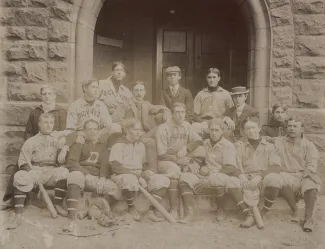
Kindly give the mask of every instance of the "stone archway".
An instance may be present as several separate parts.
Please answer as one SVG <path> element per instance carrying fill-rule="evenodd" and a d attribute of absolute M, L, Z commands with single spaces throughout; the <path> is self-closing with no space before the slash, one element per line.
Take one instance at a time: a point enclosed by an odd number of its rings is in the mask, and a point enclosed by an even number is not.
<path fill-rule="evenodd" d="M 252 105 L 258 107 L 262 115 L 262 120 L 264 123 L 267 119 L 267 112 L 270 102 L 270 85 L 272 70 L 271 60 L 272 54 L 272 37 L 270 13 L 266 0 L 236 0 L 241 7 L 245 17 L 247 25 L 249 28 L 250 44 L 248 69 L 248 84 L 251 90 L 250 98 Z M 76 46 L 75 69 L 75 96 L 81 96 L 81 91 L 80 82 L 84 79 L 92 76 L 93 72 L 93 46 L 94 32 L 97 19 L 102 6 L 106 0 L 84 1 L 81 3 L 76 25 Z"/>

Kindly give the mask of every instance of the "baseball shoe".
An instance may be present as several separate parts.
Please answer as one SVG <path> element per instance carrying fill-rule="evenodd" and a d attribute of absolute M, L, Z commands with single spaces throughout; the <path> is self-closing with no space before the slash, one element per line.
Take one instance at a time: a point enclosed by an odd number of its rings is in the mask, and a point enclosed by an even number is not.
<path fill-rule="evenodd" d="M 216 219 L 217 221 L 221 221 L 225 220 L 226 216 L 225 215 L 224 209 L 222 208 L 218 208 L 217 210 L 217 214 Z"/>
<path fill-rule="evenodd" d="M 160 222 L 164 221 L 164 219 L 156 216 L 153 210 L 149 210 L 148 217 L 148 218 L 154 222 Z"/>
<path fill-rule="evenodd" d="M 249 228 L 255 225 L 255 220 L 253 216 L 251 215 L 247 215 L 245 221 L 239 225 L 241 226 L 239 227 L 245 228 Z"/>
<path fill-rule="evenodd" d="M 22 215 L 20 212 L 19 214 L 15 214 L 15 216 L 13 218 L 6 227 L 7 230 L 11 230 L 15 229 L 20 225 L 22 224 Z"/>

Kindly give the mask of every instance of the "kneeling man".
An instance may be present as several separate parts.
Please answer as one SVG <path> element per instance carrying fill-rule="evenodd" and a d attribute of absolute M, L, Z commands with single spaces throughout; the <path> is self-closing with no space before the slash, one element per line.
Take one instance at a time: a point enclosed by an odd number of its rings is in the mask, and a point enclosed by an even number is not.
<path fill-rule="evenodd" d="M 64 210 L 59 207 L 64 197 L 65 197 L 66 181 L 69 171 L 64 167 L 58 167 L 57 160 L 57 155 L 60 144 L 60 139 L 66 135 L 65 131 L 53 132 L 53 129 L 55 121 L 54 116 L 50 113 L 44 113 L 40 115 L 38 123 L 40 132 L 26 141 L 21 150 L 18 161 L 19 171 L 16 172 L 14 176 L 14 198 L 15 216 L 10 225 L 6 228 L 11 229 L 15 229 L 22 221 L 22 214 L 27 193 L 29 192 L 40 183 L 47 187 L 55 187 L 54 203 L 55 207 L 59 214 L 64 215 Z"/>
<path fill-rule="evenodd" d="M 81 197 L 81 190 L 93 192 L 103 196 L 107 195 L 115 198 L 113 199 L 120 199 L 120 193 L 115 183 L 108 179 L 109 169 L 109 152 L 106 143 L 99 143 L 98 138 L 100 124 L 96 120 L 90 119 L 83 124 L 83 131 L 85 138 L 85 144 L 74 143 L 71 147 L 67 161 L 67 167 L 70 173 L 67 178 L 68 189 L 67 190 L 67 196 L 68 216 L 71 221 L 70 224 L 63 230 L 70 231 L 74 231 L 75 227 L 74 221 L 77 217 L 77 211 L 78 203 Z"/>
<path fill-rule="evenodd" d="M 297 221 L 297 208 L 294 195 L 303 196 L 305 203 L 305 213 L 303 223 L 303 228 L 305 232 L 312 232 L 314 225 L 313 213 L 316 200 L 321 187 L 322 182 L 320 178 L 317 174 L 317 169 L 319 154 L 314 144 L 307 139 L 303 133 L 304 126 L 302 121 L 297 120 L 293 118 L 289 118 L 287 125 L 287 135 L 282 137 L 275 138 L 275 145 L 278 150 L 282 160 L 282 171 L 281 173 L 282 183 L 279 189 L 274 189 L 274 197 L 279 193 L 284 197 L 288 203 L 293 213 L 294 220 Z"/>

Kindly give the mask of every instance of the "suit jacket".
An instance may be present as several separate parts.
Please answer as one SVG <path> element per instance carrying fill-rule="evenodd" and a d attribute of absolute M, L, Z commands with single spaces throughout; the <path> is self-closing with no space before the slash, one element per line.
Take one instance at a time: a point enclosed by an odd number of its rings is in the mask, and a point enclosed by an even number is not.
<path fill-rule="evenodd" d="M 154 105 L 147 101 L 143 101 L 141 105 L 141 116 L 140 118 L 139 115 L 138 109 L 136 106 L 134 100 L 130 101 L 130 102 L 125 114 L 125 118 L 134 118 L 139 119 L 141 118 L 141 122 L 145 131 L 149 131 L 157 126 L 162 121 L 157 119 L 154 117 L 158 115 L 155 114 L 166 112 L 170 113 L 169 109 L 167 107 L 159 105 Z"/>
<path fill-rule="evenodd" d="M 234 122 L 236 126 L 235 130 L 234 132 L 235 136 L 240 136 L 240 125 L 243 120 L 248 117 L 254 117 L 259 118 L 259 113 L 257 109 L 246 104 L 243 109 L 242 113 L 240 117 L 237 117 L 237 113 L 236 108 L 235 106 L 230 108 L 227 110 L 226 111 L 224 115 L 230 117 Z"/>
<path fill-rule="evenodd" d="M 194 102 L 192 94 L 189 90 L 181 86 L 179 86 L 179 88 L 175 96 L 173 96 L 171 91 L 169 87 L 168 87 L 162 91 L 160 99 L 160 104 L 166 106 L 170 109 L 172 108 L 173 104 L 173 103 L 177 102 L 185 104 L 187 113 L 187 119 L 192 119 L 192 118 L 194 114 L 193 110 L 194 108 Z"/>

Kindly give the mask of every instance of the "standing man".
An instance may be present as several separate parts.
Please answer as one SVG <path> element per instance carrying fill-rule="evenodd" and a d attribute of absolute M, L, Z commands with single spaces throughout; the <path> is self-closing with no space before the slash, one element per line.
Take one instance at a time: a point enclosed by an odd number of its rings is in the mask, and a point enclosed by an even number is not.
<path fill-rule="evenodd" d="M 227 110 L 224 115 L 226 116 L 225 121 L 227 124 L 229 129 L 233 131 L 234 135 L 234 138 L 232 139 L 234 142 L 238 140 L 242 137 L 242 134 L 240 129 L 240 125 L 243 120 L 248 117 L 252 117 L 259 118 L 259 113 L 257 109 L 248 105 L 246 102 L 248 96 L 249 90 L 242 86 L 240 86 L 232 88 L 231 95 L 235 106 Z"/>
<path fill-rule="evenodd" d="M 39 126 L 40 132 L 36 135 L 28 139 L 24 144 L 21 150 L 18 161 L 19 171 L 14 176 L 14 198 L 15 216 L 14 218 L 7 228 L 10 229 L 14 229 L 21 224 L 25 200 L 28 193 L 40 182 L 46 187 L 54 187 L 55 191 L 54 198 L 54 204 L 56 209 L 60 215 L 66 215 L 61 205 L 63 198 L 65 197 L 66 181 L 69 171 L 64 167 L 58 167 L 57 160 L 57 154 L 59 147 L 59 139 L 66 135 L 64 131 L 58 132 L 53 132 L 53 129 L 55 121 L 54 116 L 50 113 L 42 113 L 39 118 Z"/>
<path fill-rule="evenodd" d="M 184 88 L 185 87 L 180 86 L 179 81 L 180 81 L 182 76 L 180 68 L 177 66 L 174 66 L 166 68 L 165 73 L 168 84 L 168 87 L 162 91 L 160 99 L 160 104 L 166 106 L 170 109 L 172 109 L 174 103 L 182 103 L 185 105 L 186 109 L 187 118 L 188 120 L 192 120 L 193 116 L 193 98 L 192 94 L 189 90 Z"/>
<path fill-rule="evenodd" d="M 70 220 L 69 225 L 63 229 L 71 232 L 75 230 L 75 221 L 77 217 L 77 211 L 78 203 L 81 197 L 81 191 L 91 191 L 103 196 L 108 195 L 113 197 L 116 199 L 121 199 L 121 196 L 115 183 L 108 179 L 110 169 L 109 160 L 109 155 L 107 145 L 98 141 L 100 124 L 95 119 L 89 119 L 84 122 L 83 127 L 85 142 L 84 144 L 76 143 L 73 144 L 70 150 L 67 161 L 67 168 L 69 172 L 67 179 L 67 183 L 68 187 L 67 192 L 67 196 L 68 216 Z"/>
<path fill-rule="evenodd" d="M 237 177 L 242 173 L 237 167 L 236 158 L 236 150 L 234 144 L 223 137 L 224 124 L 222 119 L 216 118 L 209 121 L 209 128 L 210 138 L 204 141 L 204 146 L 206 153 L 205 163 L 206 167 L 202 167 L 200 171 L 201 175 L 188 172 L 189 173 L 182 173 L 180 181 L 180 187 L 185 206 L 187 210 L 187 214 L 185 221 L 191 220 L 193 215 L 194 201 L 194 194 L 212 194 L 216 197 L 218 206 L 217 215 L 217 220 L 220 221 L 224 219 L 224 197 L 226 192 L 233 197 L 247 219 L 240 226 L 247 227 L 255 221 L 249 208 L 243 200 L 243 195 L 239 188 L 233 187 L 237 181 Z"/>
<path fill-rule="evenodd" d="M 237 163 L 239 168 L 241 169 L 241 173 L 236 180 L 236 182 L 232 182 L 228 185 L 228 189 L 233 188 L 237 188 L 247 192 L 252 194 L 263 187 L 264 191 L 264 207 L 269 209 L 275 198 L 273 188 L 279 188 L 281 184 L 281 178 L 280 174 L 281 168 L 281 160 L 273 144 L 266 141 L 265 138 L 259 135 L 261 128 L 259 124 L 259 120 L 256 118 L 245 118 L 240 125 L 244 135 L 243 141 L 238 141 L 237 152 Z M 255 224 L 255 220 L 250 219 L 251 223 L 245 223 L 243 227 L 250 227 Z M 237 198 L 235 197 L 236 202 L 238 202 Z"/>
<path fill-rule="evenodd" d="M 83 96 L 72 103 L 68 109 L 67 122 L 66 128 L 72 132 L 67 138 L 67 141 L 65 145 L 59 155 L 59 162 L 64 163 L 68 151 L 72 144 L 76 141 L 84 144 L 84 135 L 83 126 L 85 121 L 89 119 L 93 119 L 99 123 L 100 129 L 102 134 L 108 133 L 110 134 L 121 129 L 117 124 L 112 125 L 111 117 L 104 103 L 97 99 L 99 85 L 98 81 L 94 79 L 82 81 L 82 87 L 84 94 Z"/>
<path fill-rule="evenodd" d="M 34 109 L 32 111 L 29 116 L 28 121 L 26 125 L 25 134 L 24 133 L 25 140 L 39 133 L 39 128 L 38 124 L 39 118 L 42 113 L 49 113 L 53 114 L 55 121 L 53 129 L 55 131 L 61 131 L 65 130 L 66 126 L 66 121 L 67 111 L 63 108 L 59 107 L 56 103 L 57 94 L 55 88 L 47 85 L 44 85 L 40 90 L 41 100 L 42 98 L 42 103 Z"/>
<path fill-rule="evenodd" d="M 205 153 L 202 140 L 198 134 L 194 132 L 192 126 L 185 120 L 186 114 L 186 106 L 182 103 L 174 103 L 172 109 L 172 119 L 159 126 L 156 134 L 158 158 L 158 169 L 159 173 L 165 174 L 170 180 L 169 193 L 169 197 L 171 209 L 170 212 L 173 217 L 177 218 L 177 212 L 179 200 L 179 179 L 181 175 L 182 169 L 189 168 L 190 171 L 195 173 L 198 172 L 199 168 L 198 162 L 202 162 L 205 157 Z"/>
<path fill-rule="evenodd" d="M 266 125 L 263 125 L 261 131 L 261 136 L 276 137 L 283 136 L 285 135 L 287 130 L 287 126 L 286 122 L 288 117 L 287 112 L 287 106 L 284 104 L 277 103 L 273 105 L 271 113 L 272 117 L 270 123 Z"/>
<path fill-rule="evenodd" d="M 167 193 L 167 190 L 170 184 L 170 181 L 165 175 L 157 174 L 148 167 L 146 161 L 146 148 L 140 139 L 142 131 L 142 126 L 139 120 L 133 119 L 127 119 L 124 123 L 124 128 L 126 132 L 126 135 L 120 138 L 112 148 L 110 158 L 109 160 L 112 166 L 112 172 L 113 174 L 112 179 L 118 186 L 129 208 L 129 212 L 135 221 L 139 221 L 140 217 L 135 207 L 136 200 L 139 190 L 139 183 L 144 187 L 148 187 L 148 191 L 160 202 Z M 163 220 L 155 215 L 153 207 L 149 211 L 149 219 L 157 222 Z"/>
<path fill-rule="evenodd" d="M 293 221 L 298 221 L 297 210 L 295 199 L 295 195 L 303 196 L 305 203 L 305 213 L 303 221 L 303 230 L 306 232 L 312 232 L 314 225 L 313 213 L 318 194 L 322 184 L 321 178 L 317 175 L 317 171 L 319 155 L 318 151 L 313 143 L 308 140 L 303 133 L 304 131 L 304 126 L 303 122 L 293 118 L 288 118 L 287 135 L 275 139 L 275 145 L 279 152 L 282 160 L 282 172 L 280 173 L 282 180 L 282 184 L 277 188 L 273 188 L 272 193 L 275 199 L 279 192 L 287 201 L 292 211 Z M 265 207 L 263 212 L 267 212 L 269 208 Z"/>
<path fill-rule="evenodd" d="M 99 99 L 106 105 L 114 123 L 119 122 L 124 118 L 126 109 L 128 105 L 129 100 L 132 98 L 132 94 L 128 88 L 122 84 L 122 81 L 126 76 L 124 63 L 120 62 L 114 62 L 112 66 L 112 75 L 108 79 L 99 81 Z"/>

